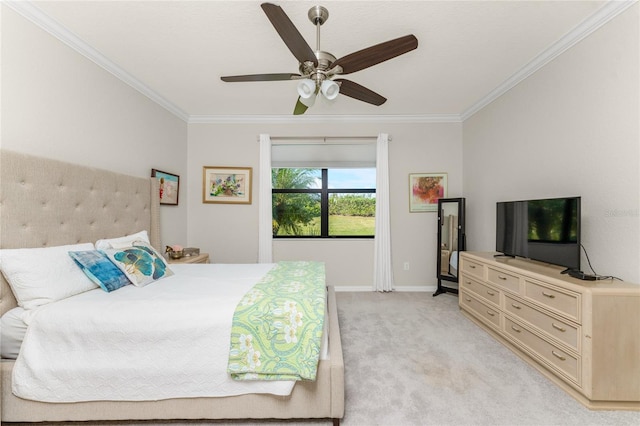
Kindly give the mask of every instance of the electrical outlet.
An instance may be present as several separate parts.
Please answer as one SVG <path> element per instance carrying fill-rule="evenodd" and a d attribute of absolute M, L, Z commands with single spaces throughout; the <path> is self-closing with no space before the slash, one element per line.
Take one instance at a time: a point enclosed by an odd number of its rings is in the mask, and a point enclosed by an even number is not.
<path fill-rule="evenodd" d="M 410 265 L 408 261 L 407 261 L 405 262 L 404 263 L 404 270 L 407 271 L 410 269 Z"/>

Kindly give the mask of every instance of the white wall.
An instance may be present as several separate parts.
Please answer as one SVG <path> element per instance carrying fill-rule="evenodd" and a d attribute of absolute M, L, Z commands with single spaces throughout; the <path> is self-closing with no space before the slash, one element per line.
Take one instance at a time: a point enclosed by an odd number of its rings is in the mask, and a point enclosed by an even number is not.
<path fill-rule="evenodd" d="M 467 210 L 468 247 L 473 250 L 495 250 L 495 201 L 578 195 L 582 197 L 582 241 L 597 273 L 619 277 L 640 284 L 640 236 L 639 85 L 640 72 L 638 64 L 639 8 L 636 4 L 560 56 L 491 104 L 464 122 L 463 129 L 464 151 L 464 192 L 468 199 Z M 591 272 L 583 254 L 582 270 Z"/>
<path fill-rule="evenodd" d="M 1 148 L 8 149 L 138 176 L 150 176 L 152 168 L 181 175 L 180 203 L 177 207 L 161 206 L 162 237 L 165 242 L 186 242 L 186 221 L 188 182 L 186 172 L 187 124 L 172 114 L 10 9 L 2 4 L 2 75 Z"/>
<path fill-rule="evenodd" d="M 200 182 L 189 194 L 188 242 L 211 254 L 215 262 L 257 262 L 258 200 L 257 178 L 259 161 L 259 145 L 256 139 L 261 132 L 275 136 L 374 136 L 381 132 L 389 133 L 392 138 L 389 147 L 390 174 L 392 253 L 396 287 L 435 287 L 437 222 L 435 213 L 409 213 L 408 173 L 448 172 L 449 196 L 462 196 L 462 144 L 460 123 L 417 124 L 377 123 L 340 123 L 320 124 L 314 123 L 286 124 L 189 124 L 189 178 L 191 182 Z M 274 240 L 274 260 L 297 259 L 325 260 L 327 267 L 327 281 L 335 286 L 372 288 L 373 240 L 355 239 L 334 240 Z M 253 168 L 253 203 L 249 205 L 202 204 L 202 167 L 207 166 L 236 166 Z M 402 270 L 405 261 L 410 263 L 409 271 Z"/>
<path fill-rule="evenodd" d="M 638 58 L 638 8 L 637 4 L 463 123 L 355 123 L 187 124 L 3 5 L 2 10 L 2 79 L 1 146 L 5 148 L 146 177 L 152 167 L 181 175 L 180 206 L 161 208 L 163 242 L 202 247 L 218 262 L 254 262 L 257 258 L 257 209 L 258 133 L 282 136 L 336 136 L 390 134 L 392 253 L 397 288 L 435 286 L 436 250 L 436 213 L 408 213 L 408 174 L 423 172 L 449 172 L 449 197 L 467 196 L 468 241 L 470 249 L 493 250 L 496 200 L 572 195 L 583 196 L 583 240 L 597 271 L 640 283 L 639 259 Z M 369 240 L 303 241 L 275 241 L 275 260 L 303 257 L 328 261 L 328 282 L 340 286 L 371 287 L 373 242 Z M 202 169 L 204 165 L 250 166 L 254 168 L 254 201 L 250 206 L 202 204 Z M 403 271 L 403 262 L 410 262 L 410 271 Z"/>

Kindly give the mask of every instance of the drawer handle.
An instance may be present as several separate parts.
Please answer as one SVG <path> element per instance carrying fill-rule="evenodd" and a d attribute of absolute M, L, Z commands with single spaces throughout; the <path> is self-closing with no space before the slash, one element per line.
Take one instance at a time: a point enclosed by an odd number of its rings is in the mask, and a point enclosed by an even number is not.
<path fill-rule="evenodd" d="M 467 285 L 471 285 L 473 283 L 471 281 L 467 280 L 466 283 Z"/>
<path fill-rule="evenodd" d="M 512 329 L 513 330 L 519 333 L 522 331 L 518 328 L 512 325 L 511 327 Z"/>
<path fill-rule="evenodd" d="M 489 291 L 488 289 L 487 294 L 491 296 L 495 295 L 495 293 L 491 291 Z"/>
<path fill-rule="evenodd" d="M 554 323 L 552 323 L 552 327 L 562 332 L 564 332 L 567 330 L 563 327 L 559 326 Z"/>
<path fill-rule="evenodd" d="M 555 298 L 555 295 L 548 293 L 544 291 L 542 291 L 542 293 L 544 296 L 552 299 Z"/>
<path fill-rule="evenodd" d="M 566 357 L 565 357 L 561 355 L 560 355 L 554 351 L 552 349 L 552 354 L 559 359 L 563 361 L 566 360 Z"/>
<path fill-rule="evenodd" d="M 518 305 L 514 303 L 513 303 L 510 305 L 516 309 L 521 309 L 521 306 Z"/>
<path fill-rule="evenodd" d="M 468 266 L 472 269 L 475 269 L 477 267 L 474 265 L 470 265 Z"/>
<path fill-rule="evenodd" d="M 473 300 L 471 298 L 467 297 L 465 297 L 465 299 L 467 302 L 471 302 Z"/>
<path fill-rule="evenodd" d="M 507 280 L 507 277 L 506 277 L 502 275 L 498 275 L 498 278 L 502 280 Z"/>
<path fill-rule="evenodd" d="M 487 311 L 487 314 L 491 316 L 495 316 L 495 313 L 491 311 Z"/>

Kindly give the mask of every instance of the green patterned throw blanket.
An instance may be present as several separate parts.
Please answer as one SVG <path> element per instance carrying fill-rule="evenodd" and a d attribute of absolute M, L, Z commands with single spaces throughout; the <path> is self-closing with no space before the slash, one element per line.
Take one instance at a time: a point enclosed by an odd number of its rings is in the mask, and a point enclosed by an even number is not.
<path fill-rule="evenodd" d="M 235 380 L 315 380 L 323 331 L 326 300 L 325 273 L 324 264 L 320 262 L 300 261 L 279 262 L 241 299 L 234 314 L 232 326 L 228 371 Z"/>

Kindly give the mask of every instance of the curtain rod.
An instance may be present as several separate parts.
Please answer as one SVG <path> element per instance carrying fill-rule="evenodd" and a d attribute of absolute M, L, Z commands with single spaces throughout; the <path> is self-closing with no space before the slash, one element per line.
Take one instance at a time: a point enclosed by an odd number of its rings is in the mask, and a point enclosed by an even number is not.
<path fill-rule="evenodd" d="M 317 140 L 325 142 L 331 140 L 377 140 L 378 136 L 374 136 L 270 136 L 271 141 L 298 141 Z M 387 140 L 391 141 L 391 136 L 389 136 Z M 261 140 L 258 136 L 257 141 Z"/>

